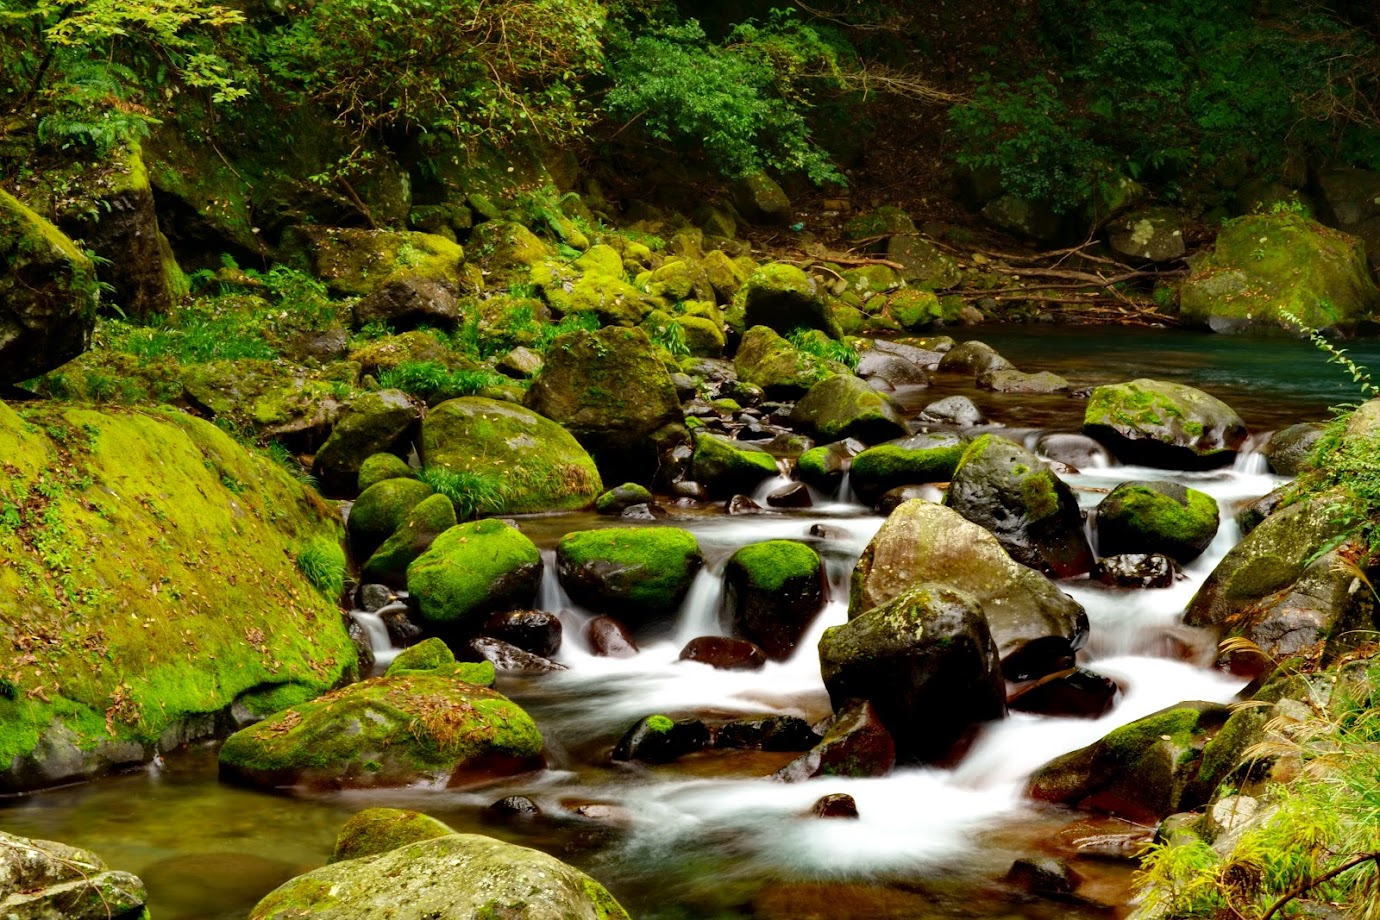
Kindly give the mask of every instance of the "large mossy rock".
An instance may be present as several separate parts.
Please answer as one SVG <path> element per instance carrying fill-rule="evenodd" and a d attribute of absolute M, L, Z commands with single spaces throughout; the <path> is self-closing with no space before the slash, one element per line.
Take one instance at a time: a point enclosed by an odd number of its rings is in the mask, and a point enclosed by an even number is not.
<path fill-rule="evenodd" d="M 0 403 L 0 509 L 18 518 L 19 526 L 0 525 L 0 626 L 17 640 L 0 651 L 0 667 L 13 691 L 0 696 L 0 791 L 16 791 L 83 779 L 149 758 L 189 739 L 227 730 L 233 703 L 259 714 L 321 694 L 354 671 L 357 659 L 334 599 L 314 588 L 297 566 L 297 558 L 312 545 L 339 547 L 342 532 L 334 512 L 275 463 L 251 454 L 209 423 L 174 412 L 109 412 L 43 406 L 20 414 Z"/>
<path fill-rule="evenodd" d="M 375 484 L 363 491 L 350 510 L 347 523 L 351 545 L 357 558 L 367 559 L 391 536 L 401 527 L 413 509 L 421 502 L 435 493 L 432 487 L 414 478 L 389 478 Z"/>
<path fill-rule="evenodd" d="M 545 351 L 545 363 L 524 399 L 525 406 L 558 423 L 592 454 L 605 481 L 618 482 L 626 480 L 650 482 L 660 460 L 658 431 L 684 421 L 676 388 L 655 347 L 643 330 L 608 327 L 594 332 L 580 331 L 557 337 Z"/>
<path fill-rule="evenodd" d="M 838 709 L 856 698 L 870 701 L 895 742 L 898 758 L 903 761 L 929 761 L 941 758 L 964 733 L 978 723 L 1005 716 L 1005 687 L 996 645 L 979 602 L 971 595 L 948 586 L 930 583 L 909 588 L 885 603 L 824 632 L 819 644 L 821 672 L 833 706 Z"/>
<path fill-rule="evenodd" d="M 450 640 L 473 635 L 491 613 L 531 607 L 544 570 L 539 550 L 532 541 L 512 526 L 496 520 L 483 520 L 455 526 L 434 539 L 429 548 L 407 567 L 407 589 L 416 602 L 421 623 Z"/>
<path fill-rule="evenodd" d="M 572 435 L 556 423 L 528 409 L 482 397 L 467 397 L 444 402 L 430 410 L 422 424 L 421 454 L 424 464 L 493 478 L 501 487 L 501 502 L 494 513 L 518 513 L 577 510 L 590 504 L 604 488 L 593 459 Z"/>
<path fill-rule="evenodd" d="M 827 580 L 823 562 L 815 551 L 805 544 L 788 540 L 771 540 L 742 547 L 731 556 L 725 568 L 724 580 L 730 596 L 729 604 L 735 633 L 754 642 L 772 659 L 783 660 L 790 657 L 798 642 L 827 601 Z"/>
<path fill-rule="evenodd" d="M 1104 556 L 1127 554 L 1162 553 L 1185 565 L 1199 556 L 1211 543 L 1218 530 L 1219 514 L 1217 503 L 1210 495 L 1177 483 L 1156 481 L 1135 481 L 1120 484 L 1099 504 L 1096 513 L 1098 552 Z"/>
<path fill-rule="evenodd" d="M 525 771 L 540 766 L 543 743 L 539 730 L 526 713 L 500 693 L 460 679 L 454 665 L 433 670 L 406 671 L 357 683 L 286 710 L 230 736 L 218 754 L 222 777 L 265 788 L 300 786 L 328 789 L 407 786 L 426 781 L 455 784 Z"/>
<path fill-rule="evenodd" d="M 52 841 L 31 839 L 0 832 L 0 915 L 13 920 L 141 920 L 147 918 L 145 886 L 139 878 L 127 872 L 110 870 L 97 855 L 89 851 Z"/>
<path fill-rule="evenodd" d="M 453 501 L 445 495 L 434 494 L 425 498 L 412 508 L 404 521 L 367 560 L 360 572 L 364 584 L 379 583 L 396 588 L 406 588 L 408 568 L 414 560 L 429 549 L 437 537 L 458 524 Z"/>
<path fill-rule="evenodd" d="M 782 263 L 771 263 L 761 267 L 749 277 L 737 295 L 743 304 L 745 325 L 749 328 L 761 325 L 786 335 L 802 327 L 818 329 L 835 338 L 841 337 L 841 333 L 826 307 L 823 292 L 815 279 L 798 267 Z"/>
<path fill-rule="evenodd" d="M 58 229 L 4 191 L 0 189 L 0 384 L 15 383 L 42 374 L 80 355 L 87 348 L 95 322 L 98 294 L 96 270 L 89 259 Z"/>
<path fill-rule="evenodd" d="M 840 373 L 852 373 L 842 365 L 836 365 L 796 349 L 791 343 L 767 326 L 752 326 L 743 336 L 734 357 L 734 363 L 739 379 L 759 387 L 770 397 L 781 399 L 798 399 L 822 380 Z"/>
<path fill-rule="evenodd" d="M 398 281 L 434 281 L 458 286 L 464 250 L 455 242 L 433 234 L 324 227 L 297 226 L 284 238 L 284 248 L 289 252 L 289 260 L 320 278 L 333 293 L 342 296 L 367 296 Z"/>
<path fill-rule="evenodd" d="M 775 458 L 760 448 L 717 435 L 701 432 L 695 435 L 690 471 L 690 478 L 701 483 L 714 495 L 720 497 L 749 492 L 762 481 L 779 473 Z"/>
<path fill-rule="evenodd" d="M 1205 768 L 1204 748 L 1228 718 L 1229 709 L 1215 703 L 1191 702 L 1167 709 L 1114 730 L 1098 742 L 1050 761 L 1033 774 L 1026 789 L 1032 798 L 1082 809 L 1110 813 L 1132 821 L 1152 823 L 1174 813 L 1204 806 L 1231 764 L 1215 763 L 1217 771 Z"/>
<path fill-rule="evenodd" d="M 1297 655 L 1328 658 L 1361 642 L 1374 627 L 1380 605 L 1358 576 L 1354 559 L 1365 556 L 1356 540 L 1342 541 L 1351 525 L 1335 513 L 1336 496 L 1324 495 L 1283 507 L 1267 517 L 1224 557 L 1189 604 L 1184 616 L 1186 625 L 1216 628 L 1224 637 L 1243 637 L 1252 641 L 1273 661 Z M 1232 662 L 1235 669 L 1251 673 L 1264 667 L 1266 662 L 1253 655 Z M 1361 570 L 1366 578 L 1378 574 Z"/>
<path fill-rule="evenodd" d="M 854 437 L 866 443 L 876 443 L 907 435 L 907 428 L 899 409 L 890 397 L 873 389 L 866 381 L 854 376 L 841 374 L 822 381 L 813 386 L 797 404 L 791 414 L 791 423 L 825 442 Z"/>
<path fill-rule="evenodd" d="M 631 527 L 571 532 L 563 537 L 557 547 L 557 565 L 560 582 L 574 601 L 597 613 L 611 615 L 635 625 L 667 616 L 678 610 L 703 562 L 697 539 L 688 531 L 673 527 Z"/>
<path fill-rule="evenodd" d="M 252 911 L 249 920 L 297 920 L 306 916 L 322 920 L 359 920 L 387 917 L 391 920 L 470 920 L 508 918 L 527 920 L 629 920 L 628 914 L 598 882 L 560 861 L 541 852 L 480 835 L 453 834 L 411 843 L 379 854 L 333 863 L 291 880 L 266 896 Z"/>
<path fill-rule="evenodd" d="M 992 534 L 943 505 L 916 499 L 904 502 L 894 510 L 864 551 L 853 572 L 850 589 L 849 617 L 858 617 L 916 585 L 933 582 L 973 595 L 985 614 L 1000 655 L 1004 673 L 1010 679 L 1033 678 L 1071 666 L 1072 657 L 1087 639 L 1088 623 L 1084 609 L 1041 574 L 1012 560 Z"/>
<path fill-rule="evenodd" d="M 1189 322 L 1220 332 L 1296 331 L 1297 324 L 1283 315 L 1289 313 L 1309 329 L 1351 330 L 1380 310 L 1380 293 L 1372 279 L 1363 244 L 1358 239 L 1296 214 L 1259 214 L 1240 218 L 1223 227 L 1213 252 L 1196 261 L 1193 274 L 1180 287 L 1181 316 Z"/>
<path fill-rule="evenodd" d="M 915 435 L 870 447 L 853 457 L 849 470 L 850 486 L 864 503 L 873 504 L 886 492 L 896 487 L 950 481 L 969 444 L 968 438 L 949 432 L 923 432 Z"/>
<path fill-rule="evenodd" d="M 347 821 L 338 834 L 329 862 L 333 863 L 384 853 L 399 847 L 454 834 L 454 830 L 437 819 L 416 811 L 385 807 L 371 807 L 355 814 Z"/>
<path fill-rule="evenodd" d="M 1247 438 L 1247 427 L 1234 410 L 1218 399 L 1198 389 L 1179 384 L 1142 378 L 1125 383 L 1098 387 L 1093 390 L 1085 411 L 1083 431 L 1105 443 L 1122 461 L 1174 468 L 1195 469 L 1230 463 Z"/>
<path fill-rule="evenodd" d="M 402 390 L 383 390 L 376 392 L 365 392 L 355 397 L 346 408 L 326 441 L 316 453 L 313 463 L 313 471 L 324 488 L 333 492 L 346 492 L 357 486 L 361 465 L 372 455 L 388 452 L 398 446 L 420 417 L 420 412 Z"/>
<path fill-rule="evenodd" d="M 1090 572 L 1094 559 L 1084 531 L 1077 500 L 1069 486 L 1059 479 L 1043 461 L 1017 443 L 994 435 L 983 435 L 970 444 L 955 470 L 944 503 L 968 519 L 992 532 L 1015 561 L 1055 577 L 1070 577 Z"/>

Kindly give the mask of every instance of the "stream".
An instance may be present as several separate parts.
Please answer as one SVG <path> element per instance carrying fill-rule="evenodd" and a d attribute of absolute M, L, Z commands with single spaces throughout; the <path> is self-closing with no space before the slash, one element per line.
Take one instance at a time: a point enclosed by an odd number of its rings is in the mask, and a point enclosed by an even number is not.
<path fill-rule="evenodd" d="M 754 751 L 708 751 L 659 768 L 609 763 L 607 752 L 632 722 L 650 713 L 714 719 L 789 713 L 816 723 L 830 713 L 814 644 L 825 628 L 846 621 L 848 574 L 882 520 L 847 495 L 818 496 L 814 508 L 729 518 L 715 509 L 679 513 L 665 522 L 694 531 L 707 561 L 675 621 L 633 659 L 596 658 L 581 646 L 580 625 L 591 614 L 570 603 L 554 577 L 551 548 L 565 531 L 625 523 L 589 514 L 531 517 L 518 522 L 548 558 L 538 607 L 561 612 L 566 640 L 556 658 L 570 670 L 537 677 L 500 676 L 497 688 L 525 707 L 544 731 L 548 769 L 482 787 L 273 795 L 218 783 L 214 746 L 195 747 L 131 775 L 0 801 L 0 824 L 6 831 L 83 846 L 146 880 L 154 920 L 242 917 L 267 890 L 324 861 L 346 816 L 373 804 L 417 808 L 463 831 L 484 833 L 545 850 L 595 875 L 638 920 L 745 917 L 959 917 L 1042 918 L 1107 916 L 1093 907 L 1034 900 L 1000 883 L 1013 858 L 1063 850 L 1076 837 L 1134 829 L 1123 822 L 1035 805 L 1020 795 L 1026 775 L 1053 757 L 1092 742 L 1121 725 L 1183 700 L 1231 701 L 1243 682 L 1204 667 L 1212 643 L 1180 625 L 1182 610 L 1207 575 L 1239 538 L 1234 512 L 1284 481 L 1265 472 L 1260 456 L 1247 453 L 1230 469 L 1188 473 L 1123 466 L 1090 467 L 1066 478 L 1089 509 L 1120 481 L 1170 478 L 1211 494 L 1222 508 L 1222 525 L 1211 547 L 1168 589 L 1125 592 L 1077 579 L 1058 583 L 1088 611 L 1092 635 L 1078 663 L 1118 682 L 1124 690 L 1113 711 L 1096 720 L 1016 714 L 984 728 L 964 757 L 953 766 L 900 769 L 881 779 L 828 778 L 787 785 L 761 779 L 797 755 Z M 963 331 L 996 347 L 1023 370 L 1053 370 L 1080 386 L 1151 376 L 1200 386 L 1236 408 L 1257 438 L 1288 423 L 1325 418 L 1327 405 L 1357 399 L 1348 379 L 1306 343 L 1139 330 L 1022 327 Z M 723 671 L 677 659 L 681 646 L 695 636 L 721 634 L 722 569 L 729 554 L 744 544 L 782 538 L 808 541 L 827 561 L 832 599 L 792 658 L 754 671 Z M 983 427 L 1029 444 L 1046 432 L 1077 432 L 1084 401 L 1060 396 L 1001 395 L 974 390 L 971 381 L 937 378 L 935 387 L 897 395 L 908 409 L 959 392 L 1002 425 Z M 1124 904 L 1131 871 L 1124 864 L 1078 861 L 1089 899 Z M 808 815 L 815 799 L 840 791 L 857 800 L 858 820 L 822 820 Z M 491 818 L 489 804 L 518 793 L 538 803 L 543 817 L 517 822 Z M 1380 342 L 1355 347 L 1357 361 L 1380 358 Z M 374 640 L 382 663 L 389 653 L 385 631 Z"/>

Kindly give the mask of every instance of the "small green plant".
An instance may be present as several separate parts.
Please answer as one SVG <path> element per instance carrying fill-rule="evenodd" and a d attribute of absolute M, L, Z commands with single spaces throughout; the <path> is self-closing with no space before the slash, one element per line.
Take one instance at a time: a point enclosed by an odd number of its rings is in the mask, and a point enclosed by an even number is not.
<path fill-rule="evenodd" d="M 444 468 L 445 467 L 423 467 L 418 474 L 419 479 L 438 493 L 449 498 L 455 507 L 457 519 L 468 520 L 500 511 L 508 498 L 508 489 L 502 477 L 493 474 Z"/>
<path fill-rule="evenodd" d="M 855 370 L 860 360 L 858 353 L 846 343 L 828 337 L 825 333 L 815 329 L 801 328 L 791 333 L 788 338 L 793 347 L 802 352 L 825 360 L 837 362 Z"/>
<path fill-rule="evenodd" d="M 533 348 L 537 351 L 544 353 L 557 337 L 576 331 L 596 331 L 601 327 L 597 316 L 591 313 L 576 313 L 564 316 L 558 323 L 545 325 L 539 330 Z"/>
<path fill-rule="evenodd" d="M 297 557 L 297 565 L 309 582 L 330 598 L 338 600 L 344 589 L 346 573 L 346 561 L 344 552 L 339 543 L 322 537 L 314 539 L 301 549 Z"/>
<path fill-rule="evenodd" d="M 686 339 L 684 328 L 679 324 L 673 321 L 657 326 L 652 330 L 651 339 L 653 343 L 663 348 L 674 357 L 679 358 L 688 356 L 691 352 Z"/>
<path fill-rule="evenodd" d="M 380 372 L 378 379 L 380 386 L 389 389 L 399 389 L 430 402 L 471 395 L 487 387 L 503 385 L 508 382 L 508 378 L 488 370 L 464 369 L 451 370 L 435 361 L 422 362 L 404 362 L 394 367 Z"/>

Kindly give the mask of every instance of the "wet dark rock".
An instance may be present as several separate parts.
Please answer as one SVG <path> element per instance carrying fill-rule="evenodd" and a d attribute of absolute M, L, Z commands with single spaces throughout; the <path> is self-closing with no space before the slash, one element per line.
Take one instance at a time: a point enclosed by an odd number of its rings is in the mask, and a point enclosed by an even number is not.
<path fill-rule="evenodd" d="M 1178 483 L 1158 481 L 1134 481 L 1120 484 L 1099 504 L 1096 513 L 1096 532 L 1099 551 L 1106 555 L 1118 555 L 1128 553 L 1162 553 L 1185 565 L 1199 556 L 1211 543 L 1218 530 L 1219 514 L 1217 503 L 1211 496 Z"/>
<path fill-rule="evenodd" d="M 610 616 L 602 615 L 593 618 L 585 624 L 584 635 L 591 648 L 593 654 L 600 657 L 627 658 L 638 655 L 639 649 L 628 628 L 618 620 Z"/>
<path fill-rule="evenodd" d="M 548 658 L 557 653 L 561 646 L 562 638 L 562 625 L 558 615 L 552 612 L 539 610 L 517 610 L 496 613 L 490 616 L 481 627 L 482 634 L 511 644 L 534 655 Z"/>
<path fill-rule="evenodd" d="M 942 422 L 962 427 L 971 427 L 983 424 L 986 418 L 968 396 L 949 396 L 926 405 L 922 411 L 922 417 L 931 421 Z"/>
<path fill-rule="evenodd" d="M 763 509 L 759 504 L 747 495 L 739 494 L 731 497 L 725 505 L 725 512 L 729 515 L 744 515 L 760 513 Z"/>
<path fill-rule="evenodd" d="M 347 623 L 348 634 L 357 654 L 359 674 L 366 676 L 373 670 L 375 663 L 375 656 L 369 634 L 362 624 L 352 618 L 348 618 Z"/>
<path fill-rule="evenodd" d="M 977 341 L 969 341 L 957 345 L 944 354 L 939 362 L 937 370 L 941 373 L 967 374 L 975 377 L 989 372 L 1014 367 L 1011 363 L 995 351 L 990 345 Z"/>
<path fill-rule="evenodd" d="M 827 579 L 822 561 L 814 549 L 800 542 L 776 540 L 747 545 L 736 551 L 725 566 L 724 580 L 728 595 L 727 604 L 736 634 L 752 640 L 773 660 L 784 660 L 790 657 L 799 641 L 827 601 Z"/>
<path fill-rule="evenodd" d="M 929 347 L 919 347 L 915 345 L 881 339 L 873 340 L 873 351 L 900 357 L 919 367 L 928 369 L 937 365 L 945 353 L 953 347 L 953 340 L 947 337 L 923 339 Z"/>
<path fill-rule="evenodd" d="M 424 325 L 447 329 L 453 329 L 462 319 L 455 286 L 451 281 L 427 278 L 412 274 L 403 274 L 387 281 L 357 303 L 354 310 L 354 321 L 357 328 L 373 323 L 383 323 L 399 332 L 408 331 Z"/>
<path fill-rule="evenodd" d="M 972 595 L 940 584 L 919 584 L 842 625 L 826 630 L 818 645 L 822 677 L 836 711 L 853 699 L 869 699 L 894 740 L 898 758 L 906 763 L 940 760 L 973 725 L 1005 716 L 1005 689 L 998 653 L 981 606 Z"/>
<path fill-rule="evenodd" d="M 699 662 L 723 670 L 760 670 L 765 664 L 767 659 L 761 648 L 748 640 L 713 636 L 702 636 L 691 640 L 680 652 L 678 660 Z"/>
<path fill-rule="evenodd" d="M 1280 507 L 1283 500 L 1283 490 L 1277 489 L 1246 504 L 1236 515 L 1236 521 L 1241 530 L 1243 537 L 1249 534 Z"/>
<path fill-rule="evenodd" d="M 474 661 L 488 661 L 492 663 L 496 671 L 502 673 L 524 673 L 535 674 L 567 670 L 566 666 L 526 651 L 516 646 L 498 639 L 482 637 L 469 640 L 465 647 L 468 659 Z"/>
<path fill-rule="evenodd" d="M 784 782 L 798 782 L 821 776 L 851 776 L 855 777 L 884 776 L 890 773 L 896 762 L 895 744 L 870 702 L 854 700 L 841 709 L 823 740 L 809 751 L 773 774 L 772 778 Z"/>
<path fill-rule="evenodd" d="M 993 435 L 982 435 L 967 448 L 956 470 L 945 498 L 945 504 L 995 535 L 1014 560 L 1055 577 L 1070 577 L 1089 572 L 1095 559 L 1086 538 L 1078 502 L 1070 487 L 1052 473 L 1037 457 L 1015 442 Z"/>
<path fill-rule="evenodd" d="M 715 736 L 715 746 L 719 748 L 750 749 L 760 749 L 766 751 L 808 751 L 822 740 L 806 721 L 796 716 L 775 716 L 761 719 L 742 719 L 732 721 L 719 728 Z"/>
<path fill-rule="evenodd" d="M 1297 476 L 1306 467 L 1309 456 L 1314 446 L 1323 433 L 1323 425 L 1311 423 L 1300 423 L 1274 433 L 1264 450 L 1270 469 L 1277 474 L 1285 476 Z"/>
<path fill-rule="evenodd" d="M 396 647 L 407 647 L 420 641 L 424 635 L 423 629 L 412 620 L 410 608 L 407 603 L 395 603 L 380 609 L 378 613 L 388 631 L 390 642 Z"/>
<path fill-rule="evenodd" d="M 668 763 L 709 746 L 710 736 L 707 727 L 698 720 L 673 720 L 663 715 L 652 715 L 642 719 L 632 726 L 614 748 L 610 759 L 617 761 L 636 761 L 653 764 Z"/>
<path fill-rule="evenodd" d="M 1011 867 L 1006 877 L 1007 882 L 1028 893 L 1037 895 L 1059 897 L 1071 895 L 1082 882 L 1081 876 L 1063 861 L 1052 857 L 1037 857 L 1018 858 Z"/>
<path fill-rule="evenodd" d="M 380 584 L 364 584 L 358 589 L 357 599 L 360 609 L 370 612 L 376 612 L 385 606 L 395 601 L 397 596 L 394 588 Z"/>
<path fill-rule="evenodd" d="M 1105 585 L 1122 588 L 1169 588 L 1175 580 L 1176 567 L 1172 559 L 1162 554 L 1150 554 L 1136 553 L 1111 556 L 1099 560 L 1092 570 L 1091 578 Z"/>
<path fill-rule="evenodd" d="M 629 506 L 620 515 L 620 519 L 624 520 L 649 522 L 667 518 L 669 514 L 658 505 L 650 503 Z"/>
<path fill-rule="evenodd" d="M 752 442 L 763 442 L 773 440 L 776 436 L 776 432 L 763 426 L 755 420 L 749 420 L 733 434 L 734 440 Z"/>
<path fill-rule="evenodd" d="M 939 495 L 934 486 L 926 484 L 924 485 L 912 485 L 902 486 L 888 490 L 878 500 L 875 506 L 878 513 L 884 516 L 888 516 L 898 507 L 905 502 L 913 500 L 923 500 Z"/>
<path fill-rule="evenodd" d="M 1034 451 L 1038 456 L 1062 463 L 1077 469 L 1090 469 L 1110 466 L 1112 462 L 1112 455 L 1103 445 L 1087 435 L 1067 433 L 1049 433 L 1042 436 L 1037 440 Z"/>
<path fill-rule="evenodd" d="M 486 817 L 504 821 L 531 819 L 541 816 L 542 812 L 535 802 L 525 796 L 509 796 L 492 803 L 486 810 Z"/>
<path fill-rule="evenodd" d="M 808 489 L 804 483 L 792 483 L 772 491 L 766 498 L 766 502 L 770 507 L 781 508 L 807 508 L 813 505 Z"/>
<path fill-rule="evenodd" d="M 927 386 L 929 382 L 928 375 L 922 367 L 903 357 L 874 349 L 862 354 L 856 370 L 857 376 L 870 380 L 880 380 L 892 387 L 910 386 L 915 387 Z"/>
<path fill-rule="evenodd" d="M 672 484 L 671 491 L 675 497 L 689 499 L 695 502 L 704 502 L 709 500 L 710 494 L 707 488 L 702 484 L 695 481 L 683 480 Z"/>
<path fill-rule="evenodd" d="M 824 795 L 814 803 L 811 809 L 811 813 L 814 817 L 825 818 L 832 818 L 857 819 L 859 815 L 856 803 L 851 795 L 840 793 Z"/>
<path fill-rule="evenodd" d="M 1052 716 L 1068 716 L 1084 718 L 1098 718 L 1110 711 L 1121 693 L 1115 681 L 1083 668 L 1075 668 L 1046 676 L 1020 689 L 1008 699 L 1008 707 L 1014 710 Z"/>
<path fill-rule="evenodd" d="M 1013 368 L 1001 368 L 980 374 L 975 381 L 978 388 L 1000 393 L 1017 394 L 1046 394 L 1067 393 L 1071 387 L 1070 383 L 1064 378 L 1050 372 L 1028 373 L 1019 371 Z"/>

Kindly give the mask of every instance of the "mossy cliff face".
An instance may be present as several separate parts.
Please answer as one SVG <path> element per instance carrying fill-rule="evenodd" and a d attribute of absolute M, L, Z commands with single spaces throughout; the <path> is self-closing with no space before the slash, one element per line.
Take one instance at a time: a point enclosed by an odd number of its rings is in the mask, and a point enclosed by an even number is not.
<path fill-rule="evenodd" d="M 93 776 L 121 763 L 137 763 L 192 736 L 214 733 L 224 724 L 223 713 L 237 700 L 259 711 L 319 695 L 354 670 L 357 660 L 335 603 L 310 585 L 295 564 L 298 553 L 313 540 L 341 541 L 340 526 L 328 507 L 276 465 L 251 455 L 212 425 L 177 413 L 138 413 L 47 407 L 20 414 L 0 404 L 0 620 L 6 640 L 0 654 L 0 790 L 24 789 Z"/>
<path fill-rule="evenodd" d="M 495 513 L 519 513 L 574 510 L 590 505 L 603 489 L 602 480 L 592 458 L 573 436 L 558 425 L 528 409 L 478 396 L 450 400 L 433 408 L 423 422 L 421 452 L 426 465 L 498 477 L 504 487 L 502 503 Z"/>
<path fill-rule="evenodd" d="M 97 279 L 93 265 L 60 230 L 0 189 L 0 263 L 5 269 L 0 276 L 0 383 L 17 382 L 41 374 L 81 354 L 86 349 L 95 320 L 97 301 Z"/>
<path fill-rule="evenodd" d="M 1193 274 L 1180 289 L 1181 315 L 1188 321 L 1221 332 L 1293 332 L 1294 324 L 1282 315 L 1287 311 L 1310 328 L 1350 330 L 1380 309 L 1380 294 L 1371 278 L 1362 241 L 1296 214 L 1246 216 L 1228 224 L 1218 236 L 1215 251 L 1196 261 Z"/>
<path fill-rule="evenodd" d="M 251 920 L 297 920 L 307 916 L 321 920 L 348 920 L 365 917 L 388 917 L 400 920 L 470 920 L 510 917 L 526 920 L 629 920 L 629 916 L 604 887 L 588 876 L 544 853 L 479 835 L 453 834 L 405 845 L 380 854 L 334 863 L 293 879 L 265 897 L 250 913 Z"/>
<path fill-rule="evenodd" d="M 400 787 L 424 781 L 457 783 L 538 768 L 543 744 L 537 725 L 515 704 L 494 690 L 467 683 L 451 673 L 455 666 L 426 670 L 408 670 L 358 683 L 281 712 L 228 738 L 220 752 L 221 775 L 265 788 L 295 785 L 329 788 Z"/>

